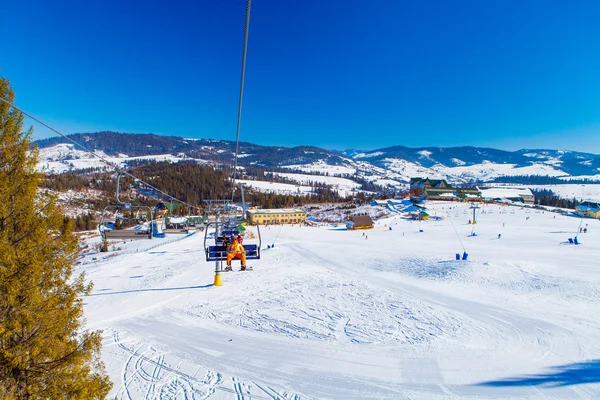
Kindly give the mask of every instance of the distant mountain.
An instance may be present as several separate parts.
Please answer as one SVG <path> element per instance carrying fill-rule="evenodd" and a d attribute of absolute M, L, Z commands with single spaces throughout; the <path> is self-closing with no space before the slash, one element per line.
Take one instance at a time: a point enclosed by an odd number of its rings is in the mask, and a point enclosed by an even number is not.
<path fill-rule="evenodd" d="M 105 131 L 96 133 L 79 133 L 68 136 L 72 139 L 84 145 L 92 151 L 98 151 L 108 156 L 117 157 L 139 157 L 162 154 L 171 154 L 175 155 L 182 153 L 189 157 L 222 163 L 233 163 L 233 156 L 235 152 L 235 142 L 223 140 L 201 139 L 187 139 L 179 137 L 154 135 L 155 134 L 129 134 Z M 244 165 L 251 165 L 276 166 L 292 164 L 306 164 L 321 160 L 326 160 L 332 165 L 342 163 L 342 157 L 338 153 L 309 146 L 300 146 L 292 148 L 255 145 L 247 142 L 240 142 L 239 152 L 241 156 L 237 164 Z M 60 144 L 67 144 L 72 143 L 61 136 L 35 141 L 40 149 L 50 148 Z"/>
<path fill-rule="evenodd" d="M 588 153 L 554 150 L 533 150 L 525 149 L 512 152 L 490 148 L 462 147 L 441 148 L 437 147 L 410 148 L 402 146 L 395 146 L 366 152 L 354 150 L 341 153 L 357 160 L 365 160 L 385 168 L 389 159 L 402 159 L 429 168 L 438 166 L 453 167 L 469 166 L 488 163 L 499 164 L 512 164 L 517 168 L 528 167 L 539 163 L 554 167 L 565 175 L 594 175 L 600 173 L 600 156 Z"/>
<path fill-rule="evenodd" d="M 286 147 L 263 146 L 242 141 L 237 165 L 288 168 L 314 173 L 337 175 L 342 174 L 384 185 L 401 186 L 414 176 L 428 176 L 434 178 L 444 178 L 455 183 L 478 181 L 489 181 L 502 177 L 544 176 L 564 179 L 581 178 L 600 180 L 600 155 L 579 152 L 541 149 L 527 149 L 512 151 L 467 146 L 446 148 L 434 147 L 411 148 L 403 146 L 395 146 L 369 151 L 354 150 L 330 151 L 311 146 Z M 100 132 L 69 135 L 92 150 L 114 158 L 115 162 L 124 163 L 133 158 L 151 158 L 175 161 L 183 159 L 195 159 L 199 162 L 232 165 L 236 145 L 233 141 L 202 139 L 187 139 L 179 137 L 148 134 L 126 134 L 114 132 Z M 75 148 L 64 138 L 57 137 L 36 141 L 41 151 L 40 164 L 48 170 L 64 171 L 93 165 L 90 155 Z M 60 168 L 55 168 L 58 162 Z"/>

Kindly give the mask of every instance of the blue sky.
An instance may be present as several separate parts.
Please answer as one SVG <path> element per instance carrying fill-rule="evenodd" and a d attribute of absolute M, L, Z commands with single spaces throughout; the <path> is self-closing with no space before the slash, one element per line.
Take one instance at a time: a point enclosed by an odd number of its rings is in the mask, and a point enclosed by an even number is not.
<path fill-rule="evenodd" d="M 314 145 L 319 147 L 372 149 L 395 145 L 416 146 L 476 145 L 507 149 L 530 148 L 563 148 L 600 153 L 600 3 L 596 1 L 509 0 L 471 1 L 253 0 L 251 16 L 241 140 L 268 145 Z M 0 74 L 12 82 L 18 105 L 66 133 L 108 130 L 234 140 L 235 136 L 245 5 L 245 0 L 167 2 L 163 1 L 30 1 L 4 2 L 0 16 L 0 37 L 4 38 L 0 55 Z M 46 129 L 37 127 L 36 138 L 52 136 Z"/>

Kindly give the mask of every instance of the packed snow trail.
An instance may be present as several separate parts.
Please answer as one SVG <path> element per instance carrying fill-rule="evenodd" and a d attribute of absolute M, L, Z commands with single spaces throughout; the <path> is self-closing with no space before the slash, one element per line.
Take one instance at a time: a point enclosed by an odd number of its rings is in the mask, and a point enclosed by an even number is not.
<path fill-rule="evenodd" d="M 514 214 L 506 213 L 508 208 L 486 206 L 479 219 L 478 237 L 463 239 L 471 255 L 469 262 L 452 260 L 459 243 L 451 226 L 443 221 L 425 221 L 426 233 L 419 233 L 415 224 L 395 217 L 378 223 L 365 240 L 361 232 L 343 231 L 338 228 L 274 227 L 262 230 L 265 244 L 279 235 L 276 248 L 265 249 L 253 272 L 223 274 L 223 287 L 211 287 L 214 263 L 205 263 L 201 240 L 194 236 L 147 253 L 120 256 L 105 264 L 82 266 L 95 283 L 94 293 L 85 299 L 88 327 L 105 329 L 103 356 L 115 385 L 113 392 L 118 398 L 179 399 L 406 399 L 510 398 L 521 399 L 591 399 L 600 397 L 596 361 L 600 358 L 600 304 L 600 267 L 593 260 L 600 259 L 599 232 L 590 228 L 583 247 L 558 245 L 577 219 L 516 209 Z M 458 234 L 466 238 L 471 227 L 461 220 L 463 209 L 452 209 Z M 499 229 L 503 234 L 502 240 L 496 239 Z M 437 205 L 440 214 L 448 211 Z"/>

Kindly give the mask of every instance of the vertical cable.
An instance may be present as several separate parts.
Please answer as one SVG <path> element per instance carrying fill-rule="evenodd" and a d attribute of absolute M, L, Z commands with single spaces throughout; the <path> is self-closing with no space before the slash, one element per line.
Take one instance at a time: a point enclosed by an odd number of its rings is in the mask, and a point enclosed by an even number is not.
<path fill-rule="evenodd" d="M 248 37 L 250 13 L 251 4 L 251 0 L 246 0 L 246 7 L 245 22 L 244 35 L 242 61 L 241 76 L 239 97 L 238 112 L 237 123 L 236 140 L 236 144 L 234 164 L 232 192 L 232 202 L 234 197 L 237 173 L 237 168 L 239 148 L 239 138 L 240 134 L 241 118 L 243 97 L 243 93 L 245 74 L 246 60 Z"/>

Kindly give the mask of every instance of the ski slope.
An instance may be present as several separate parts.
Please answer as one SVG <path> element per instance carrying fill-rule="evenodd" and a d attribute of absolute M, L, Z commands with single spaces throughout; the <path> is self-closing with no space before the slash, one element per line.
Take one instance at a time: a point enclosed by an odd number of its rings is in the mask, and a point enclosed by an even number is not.
<path fill-rule="evenodd" d="M 563 244 L 576 232 L 581 220 L 548 212 L 504 206 L 484 206 L 474 227 L 466 222 L 473 217 L 466 204 L 428 204 L 428 214 L 444 217 L 441 221 L 410 222 L 398 216 L 379 221 L 373 231 L 347 231 L 341 226 L 264 228 L 262 259 L 250 263 L 255 271 L 239 273 L 239 262 L 234 262 L 234 272 L 223 274 L 223 287 L 212 287 L 214 263 L 205 263 L 201 235 L 197 234 L 143 253 L 121 255 L 103 263 L 78 266 L 94 283 L 94 291 L 84 299 L 88 327 L 104 330 L 103 356 L 115 386 L 111 394 L 118 399 L 594 399 L 600 398 L 600 220 L 583 220 L 589 233 L 579 235 L 581 246 Z M 454 261 L 454 254 L 463 252 L 463 245 L 469 255 L 468 261 Z"/>

